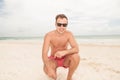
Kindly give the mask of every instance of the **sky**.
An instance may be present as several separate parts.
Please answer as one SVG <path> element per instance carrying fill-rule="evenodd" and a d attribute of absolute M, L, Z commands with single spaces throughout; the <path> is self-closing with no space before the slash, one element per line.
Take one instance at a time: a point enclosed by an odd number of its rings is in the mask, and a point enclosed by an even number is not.
<path fill-rule="evenodd" d="M 68 17 L 69 21 L 67 29 L 71 31 L 74 35 L 120 35 L 120 0 L 0 0 L 0 37 L 16 37 L 33 36 L 31 37 L 38 36 L 43 36 L 48 32 L 55 29 L 55 16 L 60 13 L 62 13 L 66 15 Z"/>

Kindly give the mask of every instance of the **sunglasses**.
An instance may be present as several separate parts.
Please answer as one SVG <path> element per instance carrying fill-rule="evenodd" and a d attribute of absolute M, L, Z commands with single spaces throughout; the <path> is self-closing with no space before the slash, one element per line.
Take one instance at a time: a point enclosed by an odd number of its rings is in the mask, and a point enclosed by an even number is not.
<path fill-rule="evenodd" d="M 61 24 L 63 23 L 57 23 L 57 26 L 60 27 L 63 25 L 63 27 L 67 27 L 67 24 L 65 23 Z"/>

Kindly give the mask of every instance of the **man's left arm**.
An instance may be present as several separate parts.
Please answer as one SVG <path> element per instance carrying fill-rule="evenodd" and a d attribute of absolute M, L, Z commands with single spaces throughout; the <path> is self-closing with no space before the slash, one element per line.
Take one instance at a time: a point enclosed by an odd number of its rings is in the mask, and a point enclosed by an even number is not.
<path fill-rule="evenodd" d="M 79 53 L 79 48 L 77 43 L 72 33 L 70 33 L 69 40 L 69 41 L 71 48 L 66 50 L 65 51 L 65 55 L 70 54 Z"/>
<path fill-rule="evenodd" d="M 71 32 L 69 35 L 69 40 L 68 40 L 70 44 L 71 47 L 72 48 L 68 49 L 61 51 L 57 51 L 55 55 L 55 57 L 59 57 L 60 58 L 66 55 L 72 54 L 79 53 L 79 50 L 78 45 L 73 35 L 72 34 Z"/>

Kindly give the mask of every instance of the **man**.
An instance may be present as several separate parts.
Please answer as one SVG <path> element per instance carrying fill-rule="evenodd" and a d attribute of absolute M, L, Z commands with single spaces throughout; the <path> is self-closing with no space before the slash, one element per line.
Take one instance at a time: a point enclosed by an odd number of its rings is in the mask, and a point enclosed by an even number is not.
<path fill-rule="evenodd" d="M 67 30 L 66 30 L 68 23 L 68 18 L 63 14 L 58 14 L 56 17 L 56 21 L 55 23 L 56 29 L 52 31 L 47 33 L 44 38 L 44 40 L 42 52 L 42 57 L 44 65 L 44 70 L 47 75 L 55 80 L 57 79 L 56 70 L 59 67 L 69 68 L 68 74 L 67 76 L 67 80 L 72 80 L 72 76 L 78 65 L 80 60 L 80 58 L 78 54 L 79 50 L 78 46 L 71 32 Z M 51 53 L 49 57 L 48 56 L 48 52 L 50 47 L 51 49 Z M 71 47 L 69 49 L 68 47 L 69 43 Z"/>

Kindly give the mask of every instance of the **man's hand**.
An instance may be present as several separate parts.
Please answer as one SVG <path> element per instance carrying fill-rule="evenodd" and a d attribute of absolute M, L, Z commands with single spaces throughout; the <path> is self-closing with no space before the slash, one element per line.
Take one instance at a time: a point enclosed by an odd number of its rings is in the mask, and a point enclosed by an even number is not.
<path fill-rule="evenodd" d="M 61 58 L 66 55 L 66 51 L 57 51 L 54 56 L 54 58 L 58 57 L 56 58 Z"/>

